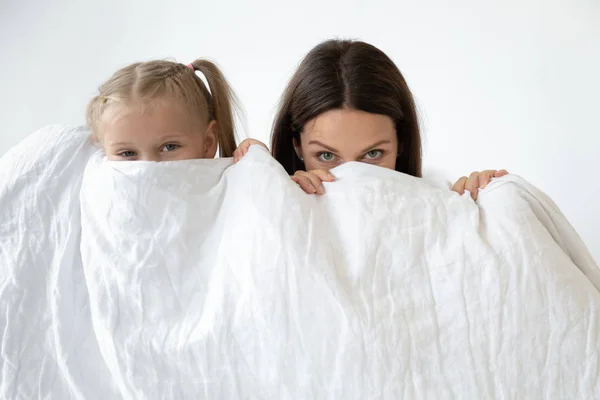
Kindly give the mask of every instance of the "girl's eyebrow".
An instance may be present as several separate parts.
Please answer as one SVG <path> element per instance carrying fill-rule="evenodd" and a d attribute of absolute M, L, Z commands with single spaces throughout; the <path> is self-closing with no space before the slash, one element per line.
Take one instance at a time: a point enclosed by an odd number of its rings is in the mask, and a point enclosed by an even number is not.
<path fill-rule="evenodd" d="M 184 133 L 180 132 L 170 132 L 170 133 L 165 135 L 161 137 L 161 140 L 169 140 L 189 136 Z"/>

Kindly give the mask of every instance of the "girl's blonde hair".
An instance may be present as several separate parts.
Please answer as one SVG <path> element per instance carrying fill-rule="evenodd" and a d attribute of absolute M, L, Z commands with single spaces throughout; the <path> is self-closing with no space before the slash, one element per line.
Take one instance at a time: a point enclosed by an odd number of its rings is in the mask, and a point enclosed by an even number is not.
<path fill-rule="evenodd" d="M 142 104 L 166 98 L 183 101 L 191 113 L 207 121 L 217 120 L 218 128 L 216 132 L 219 148 L 219 156 L 224 157 L 231 157 L 236 147 L 234 129 L 234 120 L 233 111 L 235 104 L 234 94 L 222 73 L 216 65 L 206 59 L 198 59 L 188 66 L 179 63 L 162 60 L 151 61 L 132 64 L 119 70 L 106 82 L 99 87 L 99 94 L 90 101 L 87 108 L 87 123 L 95 136 L 99 137 L 102 116 L 107 109 L 116 105 L 129 105 Z M 208 89 L 200 77 L 196 75 L 195 71 L 200 71 L 204 76 L 208 84 Z"/>

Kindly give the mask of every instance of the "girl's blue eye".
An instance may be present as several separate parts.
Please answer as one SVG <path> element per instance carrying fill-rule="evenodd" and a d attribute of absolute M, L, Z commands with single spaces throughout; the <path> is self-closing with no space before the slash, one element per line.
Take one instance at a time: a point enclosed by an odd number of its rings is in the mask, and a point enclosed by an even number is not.
<path fill-rule="evenodd" d="M 332 161 L 335 157 L 333 153 L 329 152 L 323 152 L 318 155 L 319 160 L 322 161 L 327 162 Z"/>
<path fill-rule="evenodd" d="M 162 151 L 169 152 L 173 151 L 180 147 L 179 145 L 175 144 L 167 144 L 163 146 Z"/>
<path fill-rule="evenodd" d="M 374 160 L 380 158 L 383 154 L 384 153 L 380 150 L 371 150 L 365 154 L 364 158 L 370 160 Z"/>
<path fill-rule="evenodd" d="M 118 155 L 124 158 L 130 158 L 135 156 L 137 154 L 133 151 L 123 151 L 119 153 L 118 154 Z"/>

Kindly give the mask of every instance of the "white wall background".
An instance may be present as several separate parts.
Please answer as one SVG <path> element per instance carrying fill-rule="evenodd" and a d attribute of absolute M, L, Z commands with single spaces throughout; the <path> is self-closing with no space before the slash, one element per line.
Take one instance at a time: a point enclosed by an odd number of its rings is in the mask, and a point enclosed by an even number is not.
<path fill-rule="evenodd" d="M 244 105 L 248 134 L 267 141 L 278 98 L 299 60 L 314 44 L 331 37 L 359 38 L 380 47 L 398 64 L 417 98 L 425 129 L 425 167 L 453 180 L 474 170 L 503 167 L 530 180 L 554 199 L 581 234 L 596 259 L 600 261 L 600 176 L 595 164 L 600 153 L 600 2 L 596 0 L 441 0 L 339 1 L 309 0 L 286 2 L 277 0 L 257 1 L 198 1 L 118 0 L 92 1 L 62 0 L 0 0 L 0 155 L 32 131 L 51 123 L 83 124 L 86 104 L 98 85 L 117 69 L 133 61 L 172 57 L 186 63 L 202 55 L 219 62 Z"/>

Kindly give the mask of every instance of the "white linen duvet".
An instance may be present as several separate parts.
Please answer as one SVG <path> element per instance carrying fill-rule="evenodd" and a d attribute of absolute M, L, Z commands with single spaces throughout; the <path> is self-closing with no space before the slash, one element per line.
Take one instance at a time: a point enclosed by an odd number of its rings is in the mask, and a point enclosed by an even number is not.
<path fill-rule="evenodd" d="M 0 160 L 0 398 L 103 399 L 229 399 L 600 398 L 600 270 L 568 222 L 548 197 L 515 175 L 497 179 L 479 194 L 478 201 L 433 187 L 424 180 L 364 164 L 347 163 L 333 171 L 338 181 L 326 185 L 326 196 L 304 195 L 266 151 L 254 146 L 241 162 L 231 167 L 231 160 L 195 160 L 169 163 L 107 162 L 89 142 L 86 130 L 56 126 L 40 130 Z"/>

